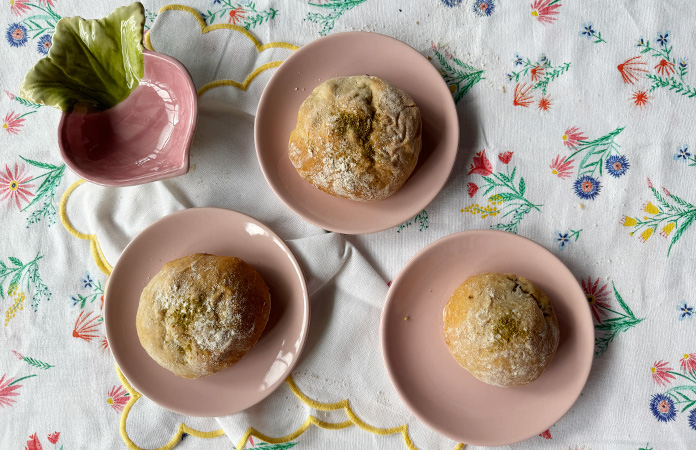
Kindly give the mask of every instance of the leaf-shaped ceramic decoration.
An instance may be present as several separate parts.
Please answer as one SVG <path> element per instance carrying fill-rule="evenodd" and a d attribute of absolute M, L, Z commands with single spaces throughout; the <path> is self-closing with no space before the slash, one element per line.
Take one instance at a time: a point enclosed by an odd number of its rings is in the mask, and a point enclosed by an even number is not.
<path fill-rule="evenodd" d="M 145 19 L 142 3 L 136 3 L 118 8 L 105 18 L 97 20 L 86 20 L 79 17 L 64 18 L 58 21 L 49 54 L 43 58 L 27 73 L 20 89 L 21 96 L 31 101 L 69 111 L 77 106 L 90 110 L 102 110 L 109 109 L 125 99 L 138 85 L 144 73 L 142 38 Z"/>

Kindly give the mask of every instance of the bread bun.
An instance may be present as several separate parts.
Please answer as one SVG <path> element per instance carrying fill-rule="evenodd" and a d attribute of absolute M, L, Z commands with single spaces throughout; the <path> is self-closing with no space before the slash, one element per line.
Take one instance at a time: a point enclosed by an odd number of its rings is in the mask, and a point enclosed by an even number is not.
<path fill-rule="evenodd" d="M 158 363 L 178 376 L 189 378 L 197 378 L 215 373 L 238 362 L 255 344 L 260 337 L 267 323 L 271 307 L 269 290 L 260 274 L 251 266 L 239 258 L 197 253 L 169 262 L 154 276 L 142 292 L 136 318 L 136 326 L 139 339 L 146 352 Z"/>
<path fill-rule="evenodd" d="M 455 290 L 444 309 L 444 329 L 445 341 L 457 362 L 479 380 L 489 384 L 501 386 L 517 386 L 535 381 L 548 366 L 556 353 L 559 340 L 559 332 L 556 314 L 547 296 L 536 286 L 527 279 L 511 274 L 486 273 L 470 277 Z"/>
<path fill-rule="evenodd" d="M 408 94 L 374 76 L 352 76 L 331 79 L 320 84 L 300 106 L 296 128 L 291 133 L 289 145 L 289 158 L 301 177 L 326 193 L 339 197 L 362 201 L 380 200 L 389 197 L 399 190 L 415 168 L 422 143 L 422 131 L 420 110 Z"/>

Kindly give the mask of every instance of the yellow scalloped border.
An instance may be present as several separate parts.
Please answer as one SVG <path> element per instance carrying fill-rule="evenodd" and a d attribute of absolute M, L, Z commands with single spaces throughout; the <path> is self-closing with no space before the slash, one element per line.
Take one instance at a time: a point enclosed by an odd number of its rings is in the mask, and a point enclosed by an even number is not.
<path fill-rule="evenodd" d="M 265 44 L 261 44 L 255 36 L 246 29 L 237 25 L 223 23 L 212 25 L 206 25 L 205 21 L 197 11 L 190 7 L 176 4 L 166 5 L 159 10 L 158 15 L 165 11 L 182 11 L 191 14 L 199 23 L 201 34 L 205 34 L 211 31 L 219 29 L 226 29 L 238 31 L 248 38 L 252 42 L 259 53 L 270 48 L 284 48 L 294 51 L 298 49 L 298 46 L 284 42 L 273 42 Z M 199 89 L 197 93 L 199 97 L 209 90 L 217 87 L 226 86 L 233 86 L 245 92 L 252 80 L 261 73 L 266 70 L 280 66 L 283 61 L 273 61 L 258 67 L 245 78 L 241 83 L 231 79 L 217 80 L 208 83 Z M 150 37 L 150 31 L 148 31 L 144 38 L 144 45 L 148 50 L 155 51 L 152 45 Z"/>

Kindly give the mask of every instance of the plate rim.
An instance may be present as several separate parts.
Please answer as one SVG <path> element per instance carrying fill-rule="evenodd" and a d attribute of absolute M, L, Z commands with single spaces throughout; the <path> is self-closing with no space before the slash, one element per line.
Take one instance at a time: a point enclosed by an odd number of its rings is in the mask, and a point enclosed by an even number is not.
<path fill-rule="evenodd" d="M 401 269 L 395 278 L 387 294 L 380 318 L 380 345 L 383 361 L 392 385 L 395 389 L 399 397 L 413 415 L 424 424 L 441 435 L 451 439 L 468 445 L 485 446 L 495 446 L 508 445 L 523 441 L 539 433 L 535 431 L 509 442 L 482 441 L 467 439 L 462 440 L 463 436 L 455 436 L 442 430 L 437 423 L 421 413 L 414 405 L 398 381 L 398 377 L 391 361 L 387 356 L 388 352 L 386 333 L 388 308 L 395 303 L 396 290 L 392 288 L 399 283 L 400 279 L 416 266 L 423 255 L 452 240 L 464 239 L 477 234 L 488 235 L 492 238 L 503 235 L 516 239 L 522 240 L 557 260 L 565 270 L 569 272 L 575 281 L 574 288 L 584 295 L 579 282 L 571 270 L 555 255 L 540 244 L 526 237 L 499 230 L 481 229 L 470 229 L 453 233 L 442 237 L 430 243 L 414 254 Z M 588 380 L 593 365 L 594 355 L 594 345 L 590 345 L 588 354 L 579 358 L 587 359 L 582 376 L 582 381 L 575 398 L 557 419 L 543 428 L 548 428 L 566 415 L 579 398 Z M 584 302 L 580 307 L 583 311 L 583 316 L 592 323 L 591 312 L 588 303 Z"/>
<path fill-rule="evenodd" d="M 180 210 L 161 217 L 143 229 L 126 245 L 107 280 L 104 292 L 104 306 L 103 313 L 105 333 L 111 354 L 115 361 L 117 368 L 135 390 L 143 396 L 163 408 L 173 412 L 194 417 L 216 417 L 241 412 L 261 402 L 273 393 L 277 388 L 281 386 L 287 376 L 280 377 L 275 387 L 264 390 L 262 395 L 252 404 L 238 411 L 228 412 L 224 414 L 200 414 L 200 411 L 193 412 L 161 403 L 153 399 L 147 394 L 148 388 L 144 389 L 139 380 L 129 377 L 129 369 L 124 370 L 119 362 L 126 359 L 119 351 L 114 352 L 112 345 L 113 337 L 116 333 L 113 329 L 117 324 L 110 325 L 108 312 L 110 283 L 124 254 L 131 249 L 136 247 L 138 238 L 146 231 L 156 227 L 163 222 L 173 220 L 172 217 L 183 215 L 204 213 L 208 211 L 217 214 L 238 216 L 259 226 L 267 232 L 277 245 L 283 249 L 291 263 L 299 280 L 302 291 L 303 317 L 303 325 L 300 331 L 301 337 L 296 356 L 288 365 L 285 373 L 289 375 L 299 361 L 307 339 L 311 317 L 311 305 L 304 272 L 296 257 L 285 241 L 266 225 L 253 217 L 235 210 L 217 207 L 193 207 Z"/>
<path fill-rule="evenodd" d="M 370 38 L 390 40 L 402 47 L 404 51 L 414 54 L 425 60 L 427 69 L 434 82 L 444 91 L 450 92 L 446 83 L 437 70 L 420 52 L 406 43 L 394 37 L 375 32 L 363 31 L 346 31 L 332 34 L 318 38 L 300 47 L 284 60 L 267 83 L 260 97 L 254 121 L 254 142 L 258 161 L 266 182 L 274 193 L 288 209 L 307 222 L 322 229 L 338 233 L 353 235 L 374 233 L 386 230 L 398 225 L 411 218 L 433 201 L 442 190 L 451 176 L 455 165 L 458 152 L 460 136 L 460 130 L 456 105 L 453 98 L 449 95 L 450 101 L 444 106 L 456 119 L 456 126 L 452 127 L 453 138 L 456 143 L 454 150 L 447 154 L 451 160 L 448 172 L 437 184 L 437 188 L 432 191 L 423 202 L 412 203 L 420 207 L 410 207 L 391 224 L 387 226 L 383 225 L 372 226 L 370 221 L 366 221 L 364 226 L 358 227 L 350 227 L 334 226 L 313 218 L 308 218 L 295 208 L 286 198 L 282 189 L 271 181 L 273 179 L 269 175 L 272 171 L 264 162 L 260 146 L 258 145 L 260 133 L 258 124 L 265 111 L 273 100 L 270 96 L 268 86 L 280 82 L 284 72 L 290 69 L 287 61 L 292 62 L 299 55 L 312 51 L 314 47 L 324 45 L 334 40 L 349 39 L 353 36 L 369 36 Z"/>

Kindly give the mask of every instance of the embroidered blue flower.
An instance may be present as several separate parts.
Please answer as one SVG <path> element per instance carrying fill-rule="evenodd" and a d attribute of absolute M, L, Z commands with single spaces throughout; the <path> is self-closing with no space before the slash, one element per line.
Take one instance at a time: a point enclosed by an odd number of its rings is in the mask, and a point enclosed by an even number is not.
<path fill-rule="evenodd" d="M 681 160 L 686 161 L 692 155 L 689 151 L 688 145 L 684 145 L 683 147 L 678 147 L 678 152 L 673 155 L 673 159 L 678 161 Z"/>
<path fill-rule="evenodd" d="M 646 45 L 645 41 L 643 37 L 642 37 L 638 39 L 637 42 L 636 46 L 639 47 L 644 47 Z"/>
<path fill-rule="evenodd" d="M 539 61 L 540 63 L 545 64 L 548 62 L 548 57 L 546 55 L 542 54 L 541 56 L 540 54 Z"/>
<path fill-rule="evenodd" d="M 696 430 L 696 408 L 693 408 L 689 414 L 688 419 L 688 421 L 689 427 L 693 429 L 694 430 Z"/>
<path fill-rule="evenodd" d="M 684 58 L 683 58 L 681 59 L 680 59 L 678 64 L 679 68 L 684 70 L 687 69 L 688 65 L 688 61 Z"/>
<path fill-rule="evenodd" d="M 579 34 L 582 37 L 586 37 L 588 40 L 595 36 L 595 31 L 591 22 L 589 22 L 582 25 L 582 28 Z"/>
<path fill-rule="evenodd" d="M 685 302 L 681 303 L 683 304 L 678 305 L 679 316 L 679 320 L 682 321 L 687 318 L 692 318 L 696 313 L 694 309 L 694 307 L 690 306 Z"/>
<path fill-rule="evenodd" d="M 37 44 L 37 49 L 40 54 L 47 55 L 51 46 L 52 46 L 52 36 L 48 34 L 44 34 L 39 40 Z"/>
<path fill-rule="evenodd" d="M 665 47 L 670 41 L 670 32 L 668 31 L 663 32 L 665 33 L 660 33 L 658 34 L 658 38 L 656 39 L 658 43 L 661 47 Z"/>
<path fill-rule="evenodd" d="M 460 3 L 461 5 L 462 0 L 441 0 L 444 5 L 450 7 L 454 7 L 459 5 Z"/>
<path fill-rule="evenodd" d="M 93 287 L 93 285 L 94 281 L 91 278 L 89 273 L 87 272 L 86 271 L 85 278 L 82 279 L 83 287 L 84 288 L 89 288 Z"/>
<path fill-rule="evenodd" d="M 20 47 L 25 45 L 28 39 L 26 27 L 18 23 L 10 24 L 6 32 L 6 38 L 9 44 L 13 47 Z"/>
<path fill-rule="evenodd" d="M 601 190 L 601 186 L 599 180 L 588 175 L 584 175 L 575 181 L 573 187 L 575 192 L 577 196 L 583 199 L 590 200 L 595 199 Z"/>
<path fill-rule="evenodd" d="M 515 56 L 514 62 L 514 66 L 523 65 L 523 59 L 520 55 L 516 53 Z"/>
<path fill-rule="evenodd" d="M 506 74 L 508 81 L 512 81 L 515 77 L 512 73 L 507 73 L 509 74 Z"/>
<path fill-rule="evenodd" d="M 627 159 L 624 155 L 612 155 L 606 159 L 605 164 L 605 168 L 610 175 L 616 178 L 620 177 L 626 173 L 630 166 Z"/>
<path fill-rule="evenodd" d="M 559 250 L 564 250 L 564 248 L 572 243 L 569 233 L 556 232 L 556 238 L 555 240 L 558 246 Z"/>
<path fill-rule="evenodd" d="M 473 6 L 473 10 L 477 15 L 482 16 L 491 16 L 495 9 L 495 5 L 494 0 L 476 0 Z"/>
<path fill-rule="evenodd" d="M 660 393 L 653 395 L 650 401 L 650 410 L 657 420 L 663 422 L 667 422 L 675 420 L 676 416 L 676 409 L 673 400 L 667 395 Z"/>

